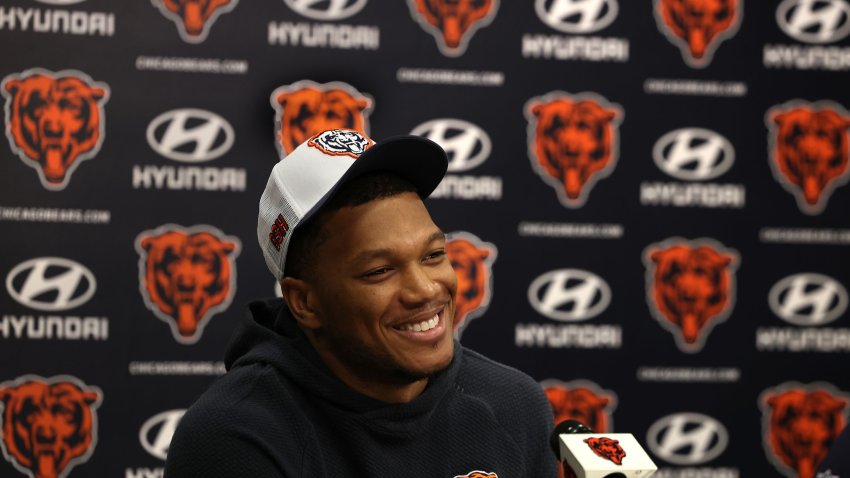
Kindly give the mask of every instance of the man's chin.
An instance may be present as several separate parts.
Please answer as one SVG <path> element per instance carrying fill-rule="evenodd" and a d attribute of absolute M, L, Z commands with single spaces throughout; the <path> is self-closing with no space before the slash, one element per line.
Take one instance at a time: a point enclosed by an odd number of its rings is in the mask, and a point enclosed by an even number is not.
<path fill-rule="evenodd" d="M 429 379 L 446 370 L 452 362 L 453 353 L 448 355 L 445 359 L 432 365 L 427 367 L 409 368 L 404 368 L 397 370 L 396 377 L 403 383 L 413 383 L 425 379 Z"/>

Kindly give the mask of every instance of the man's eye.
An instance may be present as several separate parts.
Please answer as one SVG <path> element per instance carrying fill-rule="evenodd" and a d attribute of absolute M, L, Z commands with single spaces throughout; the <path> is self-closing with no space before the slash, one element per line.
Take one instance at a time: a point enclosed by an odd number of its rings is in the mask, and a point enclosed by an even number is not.
<path fill-rule="evenodd" d="M 446 257 L 446 252 L 444 249 L 440 249 L 431 253 L 426 256 L 425 257 L 425 261 L 431 261 L 443 258 L 445 255 Z"/>
<path fill-rule="evenodd" d="M 386 267 L 381 267 L 383 268 L 374 269 L 369 271 L 364 274 L 364 277 L 376 277 L 384 274 L 388 272 L 390 269 Z"/>

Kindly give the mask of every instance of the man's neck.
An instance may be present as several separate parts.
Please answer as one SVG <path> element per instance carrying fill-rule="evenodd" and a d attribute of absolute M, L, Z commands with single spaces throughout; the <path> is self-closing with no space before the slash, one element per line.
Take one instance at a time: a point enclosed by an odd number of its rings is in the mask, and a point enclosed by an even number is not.
<path fill-rule="evenodd" d="M 306 332 L 307 337 L 325 364 L 338 379 L 351 389 L 361 394 L 386 403 L 397 404 L 408 403 L 420 395 L 428 385 L 428 377 L 411 381 L 405 381 L 392 377 L 382 380 L 374 375 L 363 377 L 347 364 L 341 362 L 335 355 L 327 350 L 318 343 L 312 333 Z"/>

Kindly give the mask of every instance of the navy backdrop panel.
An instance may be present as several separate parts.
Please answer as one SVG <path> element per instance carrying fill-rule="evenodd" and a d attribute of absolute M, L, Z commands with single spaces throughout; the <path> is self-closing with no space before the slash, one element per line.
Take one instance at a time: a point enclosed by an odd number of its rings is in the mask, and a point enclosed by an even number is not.
<path fill-rule="evenodd" d="M 353 127 L 379 139 L 398 134 L 421 134 L 441 143 L 451 156 L 450 172 L 427 204 L 446 232 L 463 293 L 456 334 L 467 346 L 528 373 L 544 386 L 558 418 L 579 417 L 598 431 L 632 432 L 646 445 L 665 476 L 808 476 L 847 419 L 850 408 L 848 295 L 850 255 L 849 162 L 850 1 L 846 0 L 529 0 L 525 1 L 215 0 L 112 2 L 102 0 L 1 0 L 0 5 L 0 72 L 6 141 L 0 147 L 0 392 L 3 425 L 1 476 L 31 476 L 53 458 L 29 445 L 35 433 L 73 459 L 53 463 L 52 476 L 160 476 L 171 434 L 183 411 L 224 370 L 223 352 L 247 302 L 277 293 L 256 243 L 256 205 L 272 165 L 319 127 Z M 37 427 L 30 404 L 61 393 L 74 413 L 44 412 Z"/>

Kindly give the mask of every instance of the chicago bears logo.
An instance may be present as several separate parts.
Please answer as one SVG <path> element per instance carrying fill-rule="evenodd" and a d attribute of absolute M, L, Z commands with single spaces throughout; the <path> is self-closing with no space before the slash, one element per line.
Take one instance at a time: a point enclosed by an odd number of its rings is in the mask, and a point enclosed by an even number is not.
<path fill-rule="evenodd" d="M 373 101 L 370 97 L 358 91 L 346 83 L 336 82 L 320 84 L 307 80 L 303 80 L 292 84 L 279 87 L 271 94 L 271 105 L 276 110 L 275 122 L 276 145 L 282 157 L 287 155 L 299 145 L 322 131 L 337 129 L 348 129 L 368 133 L 368 116 L 372 109 Z"/>
<path fill-rule="evenodd" d="M 189 344 L 197 342 L 200 338 L 204 327 L 215 313 L 225 310 L 230 304 L 236 288 L 236 273 L 235 260 L 242 246 L 237 238 L 225 235 L 216 228 L 209 226 L 195 226 L 189 229 L 169 223 L 156 229 L 143 232 L 136 237 L 136 249 L 139 254 L 139 269 L 140 291 L 148 308 L 159 318 L 170 325 L 175 338 L 179 343 Z"/>
<path fill-rule="evenodd" d="M 464 475 L 457 475 L 453 478 L 498 478 L 498 474 L 494 473 L 476 470 L 471 472 Z"/>
<path fill-rule="evenodd" d="M 82 161 L 92 158 L 98 153 L 104 138 L 105 117 L 104 107 L 109 95 L 109 88 L 105 83 L 96 82 L 80 71 L 66 70 L 55 73 L 37 68 L 9 75 L 3 79 L 0 91 L 6 98 L 5 110 L 6 132 L 12 151 L 18 155 L 24 163 L 36 169 L 43 186 L 50 190 L 61 190 L 66 187 L 73 172 Z"/>
<path fill-rule="evenodd" d="M 806 385 L 789 382 L 767 390 L 760 395 L 759 402 L 762 413 L 763 443 L 768 458 L 781 473 L 790 478 L 814 478 L 819 464 L 825 458 L 830 447 L 847 422 L 848 406 L 850 402 L 850 394 L 839 391 L 829 384 L 817 383 Z"/>
<path fill-rule="evenodd" d="M 446 251 L 456 274 L 458 279 L 457 303 L 453 326 L 456 336 L 460 337 L 463 330 L 471 320 L 484 314 L 490 302 L 492 291 L 492 267 L 497 255 L 497 249 L 493 244 L 482 241 L 473 234 L 462 232 L 449 234 L 450 239 L 446 244 Z"/>
<path fill-rule="evenodd" d="M 793 101 L 767 110 L 765 119 L 769 129 L 769 160 L 775 179 L 787 190 L 795 195 L 799 208 L 806 214 L 818 214 L 824 210 L 833 191 L 850 180 L 850 169 L 848 163 L 850 144 L 847 133 L 850 126 L 850 113 L 837 104 L 826 102 L 809 103 L 800 101 Z"/>
<path fill-rule="evenodd" d="M 216 19 L 222 14 L 233 10 L 237 4 L 239 0 L 151 0 L 154 6 L 158 8 L 165 17 L 175 22 L 181 37 L 184 41 L 191 43 L 200 43 L 204 41 Z"/>
<path fill-rule="evenodd" d="M 408 0 L 412 16 L 423 28 L 434 36 L 443 55 L 454 57 L 461 56 L 465 51 L 472 36 L 478 29 L 490 24 L 495 17 L 499 4 L 498 0 Z"/>
<path fill-rule="evenodd" d="M 684 352 L 695 353 L 702 349 L 709 333 L 714 326 L 726 320 L 733 309 L 735 294 L 735 271 L 740 259 L 736 252 L 708 239 L 688 240 L 673 237 L 661 243 L 650 245 L 644 250 L 643 258 L 646 269 L 647 298 L 651 312 L 661 325 L 674 335 L 678 348 Z"/>
<path fill-rule="evenodd" d="M 334 156 L 340 156 L 345 155 L 356 159 L 369 148 L 374 145 L 374 141 L 366 136 L 356 131 L 350 130 L 340 130 L 339 129 L 321 132 L 308 141 L 308 146 L 316 148 L 326 154 Z"/>
<path fill-rule="evenodd" d="M 604 390 L 595 383 L 583 380 L 564 382 L 557 380 L 551 379 L 540 382 L 553 410 L 555 424 L 570 419 L 576 420 L 586 425 L 595 433 L 605 433 L 613 429 L 613 421 L 612 416 L 617 404 L 617 397 L 615 393 L 608 390 Z"/>
<path fill-rule="evenodd" d="M 534 170 L 549 184 L 555 188 L 562 204 L 570 208 L 577 208 L 583 205 L 596 182 L 607 176 L 614 170 L 618 156 L 618 128 L 624 114 L 622 108 L 592 93 L 572 94 L 561 92 L 553 92 L 544 96 L 533 98 L 526 103 L 525 110 L 529 125 L 528 130 L 529 154 Z"/>
<path fill-rule="evenodd" d="M 685 63 L 694 68 L 704 68 L 711 62 L 713 55 L 720 42 L 735 35 L 742 18 L 742 0 L 655 0 L 655 12 L 658 28 L 673 44 L 680 47 Z"/>
<path fill-rule="evenodd" d="M 619 444 L 619 441 L 606 437 L 593 437 L 583 440 L 595 454 L 601 457 L 609 460 L 618 465 L 622 465 L 622 459 L 627 455 L 623 449 Z"/>
<path fill-rule="evenodd" d="M 102 392 L 96 387 L 89 386 L 73 376 L 57 376 L 47 379 L 32 375 L 26 375 L 14 380 L 0 384 L 0 402 L 3 406 L 2 417 L 2 448 L 5 458 L 23 473 L 33 478 L 65 478 L 74 466 L 85 463 L 93 453 L 97 440 L 97 418 L 96 411 L 102 400 Z"/>

